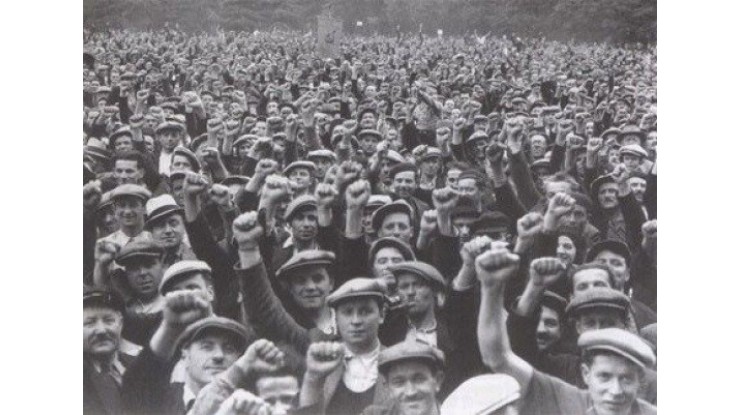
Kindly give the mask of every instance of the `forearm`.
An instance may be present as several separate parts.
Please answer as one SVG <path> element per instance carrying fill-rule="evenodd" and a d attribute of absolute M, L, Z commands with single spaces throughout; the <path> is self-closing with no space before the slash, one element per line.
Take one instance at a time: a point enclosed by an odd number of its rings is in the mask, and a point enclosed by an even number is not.
<path fill-rule="evenodd" d="M 95 261 L 95 264 L 93 272 L 93 282 L 95 286 L 104 289 L 110 288 L 109 264 L 104 264 L 99 261 Z"/>
<path fill-rule="evenodd" d="M 475 268 L 473 264 L 466 264 L 464 263 L 453 280 L 452 285 L 452 289 L 459 292 L 466 291 L 470 289 L 475 286 L 476 280 L 476 273 Z"/>
<path fill-rule="evenodd" d="M 544 294 L 545 288 L 542 286 L 536 286 L 530 282 L 526 285 L 525 289 L 517 303 L 514 312 L 521 316 L 531 317 L 538 311 Z"/>
<path fill-rule="evenodd" d="M 202 202 L 198 195 L 190 195 L 186 194 L 183 199 L 184 199 L 184 206 L 185 218 L 186 222 L 194 222 L 201 212 L 202 210 Z"/>
<path fill-rule="evenodd" d="M 323 387 L 326 379 L 314 376 L 307 372 L 303 379 L 300 395 L 299 402 L 300 407 L 310 406 L 318 404 L 322 404 L 324 399 L 323 394 Z"/>
<path fill-rule="evenodd" d="M 173 357 L 176 351 L 177 341 L 186 327 L 181 327 L 173 326 L 164 321 L 163 321 L 157 329 L 149 342 L 149 346 L 155 356 L 163 360 L 168 361 Z"/>
<path fill-rule="evenodd" d="M 348 207 L 347 211 L 345 229 L 345 236 L 350 239 L 355 239 L 360 237 L 363 235 L 362 228 L 362 217 L 361 208 L 354 208 Z"/>

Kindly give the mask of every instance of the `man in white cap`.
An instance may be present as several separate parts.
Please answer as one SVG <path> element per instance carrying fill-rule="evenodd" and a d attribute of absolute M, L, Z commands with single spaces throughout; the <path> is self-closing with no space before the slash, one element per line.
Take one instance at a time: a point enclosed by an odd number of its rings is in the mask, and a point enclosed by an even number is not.
<path fill-rule="evenodd" d="M 440 409 L 441 415 L 519 415 L 516 408 L 520 397 L 520 386 L 513 377 L 503 374 L 486 374 L 471 378 L 459 386 L 443 403 Z"/>

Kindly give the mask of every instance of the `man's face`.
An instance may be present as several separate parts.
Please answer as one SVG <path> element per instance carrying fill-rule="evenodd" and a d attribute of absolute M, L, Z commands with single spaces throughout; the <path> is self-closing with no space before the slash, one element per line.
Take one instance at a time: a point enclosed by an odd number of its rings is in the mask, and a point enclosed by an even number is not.
<path fill-rule="evenodd" d="M 384 314 L 378 303 L 374 298 L 364 297 L 356 297 L 345 301 L 339 304 L 336 308 L 336 320 L 338 330 L 344 343 L 360 347 L 370 347 L 377 339 L 379 326 L 383 323 L 384 318 Z"/>
<path fill-rule="evenodd" d="M 164 130 L 157 134 L 157 138 L 162 146 L 168 153 L 172 151 L 180 142 L 180 135 L 177 131 L 173 130 Z"/>
<path fill-rule="evenodd" d="M 115 141 L 114 148 L 116 152 L 130 151 L 134 149 L 133 142 L 132 138 L 126 135 L 118 137 Z"/>
<path fill-rule="evenodd" d="M 85 307 L 83 310 L 83 352 L 94 357 L 105 358 L 111 357 L 117 350 L 120 343 L 123 323 L 123 318 L 121 313 L 105 307 Z"/>
<path fill-rule="evenodd" d="M 125 270 L 128 283 L 136 298 L 148 301 L 154 299 L 158 294 L 158 288 L 164 271 L 161 259 L 145 256 L 144 257 L 134 258 L 125 266 Z"/>
<path fill-rule="evenodd" d="M 610 148 L 608 151 L 608 158 L 609 162 L 611 165 L 615 165 L 619 164 L 619 149 L 614 148 Z"/>
<path fill-rule="evenodd" d="M 182 207 L 184 206 L 184 179 L 179 178 L 171 181 L 171 188 L 172 192 L 171 193 L 177 204 Z"/>
<path fill-rule="evenodd" d="M 324 306 L 326 296 L 330 293 L 333 288 L 333 282 L 325 268 L 320 266 L 312 266 L 299 274 L 289 275 L 288 290 L 296 303 L 301 309 L 310 310 L 317 310 Z"/>
<path fill-rule="evenodd" d="M 571 265 L 573 262 L 577 253 L 575 245 L 573 241 L 570 237 L 563 235 L 558 237 L 556 252 L 556 256 L 567 266 Z"/>
<path fill-rule="evenodd" d="M 481 198 L 481 193 L 476 182 L 474 178 L 464 178 L 457 181 L 457 190 L 462 196 L 466 196 L 472 199 L 476 204 L 480 202 Z"/>
<path fill-rule="evenodd" d="M 271 376 L 267 375 L 262 377 L 255 383 L 257 395 L 272 406 L 272 415 L 286 415 L 289 410 L 295 409 L 298 395 L 300 391 L 300 385 L 296 377 L 287 375 L 283 376 Z"/>
<path fill-rule="evenodd" d="M 393 178 L 390 188 L 391 191 L 401 198 L 408 198 L 412 197 L 413 190 L 416 190 L 417 185 L 416 180 L 416 175 L 414 171 L 403 171 L 397 173 Z"/>
<path fill-rule="evenodd" d="M 622 146 L 630 145 L 631 144 L 642 145 L 641 141 L 639 136 L 635 135 L 628 135 L 623 138 L 622 142 Z"/>
<path fill-rule="evenodd" d="M 266 108 L 268 117 L 269 116 L 276 116 L 279 114 L 278 109 L 278 104 L 273 101 L 268 103 Z"/>
<path fill-rule="evenodd" d="M 397 276 L 397 282 L 398 292 L 408 307 L 407 309 L 410 316 L 422 316 L 433 311 L 436 303 L 435 293 L 431 286 L 422 278 L 413 274 L 404 273 Z"/>
<path fill-rule="evenodd" d="M 316 166 L 316 175 L 319 180 L 323 180 L 328 170 L 333 164 L 331 159 L 323 157 L 318 157 L 313 160 Z"/>
<path fill-rule="evenodd" d="M 622 160 L 625 165 L 627 169 L 627 171 L 634 171 L 638 169 L 642 161 L 642 158 L 631 154 L 625 154 L 623 155 L 622 156 Z"/>
<path fill-rule="evenodd" d="M 144 143 L 146 151 L 150 153 L 154 153 L 155 149 L 154 139 L 150 137 L 152 136 L 145 136 L 144 139 Z"/>
<path fill-rule="evenodd" d="M 313 240 L 316 238 L 318 230 L 318 221 L 317 210 L 313 209 L 300 211 L 293 215 L 290 221 L 291 228 L 293 237 L 297 240 L 303 242 L 308 242 Z"/>
<path fill-rule="evenodd" d="M 391 266 L 399 263 L 405 260 L 403 256 L 399 250 L 393 247 L 385 247 L 378 250 L 373 261 L 373 274 L 376 279 L 383 275 L 383 271 L 388 270 Z"/>
<path fill-rule="evenodd" d="M 364 134 L 360 141 L 360 145 L 363 152 L 367 155 L 374 154 L 379 141 L 378 141 L 377 137 L 369 134 Z"/>
<path fill-rule="evenodd" d="M 237 340 L 233 336 L 218 332 L 211 332 L 200 337 L 182 350 L 182 358 L 185 363 L 186 372 L 189 379 L 201 387 L 209 383 L 233 364 L 240 357 L 240 353 Z"/>
<path fill-rule="evenodd" d="M 649 151 L 655 149 L 657 145 L 657 132 L 652 132 L 648 133 L 646 143 L 646 147 Z"/>
<path fill-rule="evenodd" d="M 139 198 L 132 196 L 121 196 L 114 201 L 114 210 L 115 216 L 120 226 L 125 227 L 137 227 L 144 224 L 145 209 L 144 202 Z"/>
<path fill-rule="evenodd" d="M 266 136 L 267 126 L 266 122 L 260 121 L 255 124 L 255 134 L 259 137 L 264 137 Z"/>
<path fill-rule="evenodd" d="M 411 219 L 408 214 L 400 212 L 392 213 L 385 217 L 378 232 L 378 236 L 381 237 L 393 236 L 400 239 L 406 243 L 410 243 L 413 233 L 413 228 L 411 224 Z"/>
<path fill-rule="evenodd" d="M 360 121 L 360 125 L 362 129 L 374 129 L 376 126 L 376 119 L 374 114 L 369 112 L 365 112 L 367 113 L 364 113 Z"/>
<path fill-rule="evenodd" d="M 624 358 L 610 354 L 600 354 L 595 356 L 591 365 L 582 364 L 582 375 L 594 405 L 595 413 L 607 415 L 615 415 L 629 413 L 640 389 L 643 372 L 641 368 Z"/>
<path fill-rule="evenodd" d="M 582 233 L 588 221 L 588 217 L 586 209 L 580 205 L 574 205 L 570 212 L 562 216 L 558 222 L 558 230 L 563 232 L 577 235 Z"/>
<path fill-rule="evenodd" d="M 116 180 L 118 185 L 129 183 L 136 184 L 140 183 L 144 176 L 144 169 L 139 167 L 137 160 L 116 160 L 114 168 L 114 177 Z"/>
<path fill-rule="evenodd" d="M 175 249 L 179 248 L 185 233 L 185 229 L 183 219 L 180 214 L 174 214 L 152 223 L 151 232 L 154 240 L 166 249 Z"/>
<path fill-rule="evenodd" d="M 613 209 L 617 208 L 618 204 L 618 184 L 611 182 L 605 183 L 600 186 L 598 192 L 598 201 L 601 208 L 605 210 Z"/>
<path fill-rule="evenodd" d="M 538 350 L 543 351 L 547 350 L 561 338 L 561 328 L 560 317 L 556 311 L 546 306 L 542 306 L 536 333 L 536 339 Z"/>
<path fill-rule="evenodd" d="M 547 150 L 546 139 L 540 135 L 536 135 L 531 138 L 531 148 L 532 154 L 535 158 L 539 158 L 544 157 Z"/>
<path fill-rule="evenodd" d="M 644 196 L 646 189 L 646 180 L 640 177 L 633 177 L 628 179 L 628 183 L 634 195 L 636 200 L 641 203 L 644 201 Z"/>
<path fill-rule="evenodd" d="M 194 171 L 193 166 L 188 158 L 179 154 L 173 156 L 171 164 L 171 169 L 170 167 L 171 172 L 184 171 Z"/>
<path fill-rule="evenodd" d="M 545 182 L 544 188 L 548 202 L 552 197 L 561 192 L 566 193 L 570 193 L 571 189 L 571 185 L 567 182 L 563 181 L 561 182 L 555 181 Z"/>
<path fill-rule="evenodd" d="M 475 217 L 469 217 L 461 216 L 453 219 L 453 225 L 462 243 L 466 243 L 472 239 L 471 226 L 476 219 Z"/>
<path fill-rule="evenodd" d="M 307 188 L 311 185 L 312 178 L 310 170 L 305 168 L 294 168 L 288 173 L 288 178 L 293 186 L 297 190 L 303 190 Z"/>
<path fill-rule="evenodd" d="M 607 266 L 614 276 L 614 288 L 618 290 L 622 291 L 630 278 L 629 268 L 625 258 L 620 255 L 608 250 L 605 250 L 598 253 L 598 255 L 594 258 L 594 262 Z"/>
<path fill-rule="evenodd" d="M 446 177 L 446 183 L 447 187 L 449 187 L 455 190 L 457 190 L 458 189 L 457 184 L 457 180 L 462 171 L 458 169 L 453 168 L 453 169 L 448 170 Z"/>
<path fill-rule="evenodd" d="M 441 161 L 439 157 L 429 157 L 420 163 L 420 170 L 422 174 L 428 176 L 432 176 L 436 174 L 439 170 L 441 165 Z"/>
<path fill-rule="evenodd" d="M 428 364 L 413 361 L 403 361 L 392 365 L 388 371 L 386 382 L 389 388 L 392 399 L 399 403 L 400 414 L 407 415 L 422 415 L 434 413 L 437 403 L 436 395 L 439 391 L 443 380 L 441 371 L 433 372 Z"/>
<path fill-rule="evenodd" d="M 573 292 L 570 294 L 574 295 L 595 288 L 611 288 L 611 283 L 609 279 L 609 274 L 603 269 L 591 268 L 576 272 L 572 277 L 573 287 Z"/>

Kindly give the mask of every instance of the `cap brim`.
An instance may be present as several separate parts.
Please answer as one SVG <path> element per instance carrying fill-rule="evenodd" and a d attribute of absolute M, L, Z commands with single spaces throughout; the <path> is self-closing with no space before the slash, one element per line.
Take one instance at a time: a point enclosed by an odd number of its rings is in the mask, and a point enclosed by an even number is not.
<path fill-rule="evenodd" d="M 333 298 L 327 300 L 327 304 L 331 307 L 337 306 L 341 303 L 354 299 L 361 298 L 375 298 L 381 301 L 385 302 L 385 295 L 376 291 L 357 291 Z"/>
<path fill-rule="evenodd" d="M 145 226 L 150 226 L 154 222 L 160 219 L 177 213 L 184 214 L 184 209 L 180 207 L 172 207 L 172 208 L 159 212 L 152 216 L 148 217 L 145 222 Z"/>
<path fill-rule="evenodd" d="M 647 365 L 642 361 L 634 356 L 616 347 L 609 345 L 599 345 L 595 346 L 589 347 L 585 350 L 589 351 L 594 350 L 603 350 L 615 353 L 627 359 L 641 367 L 641 368 L 646 369 Z"/>

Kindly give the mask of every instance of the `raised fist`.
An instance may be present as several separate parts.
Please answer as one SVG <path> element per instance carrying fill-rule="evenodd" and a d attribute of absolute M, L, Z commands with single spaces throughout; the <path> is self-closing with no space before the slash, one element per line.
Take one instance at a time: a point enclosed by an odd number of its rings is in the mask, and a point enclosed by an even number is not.
<path fill-rule="evenodd" d="M 274 413 L 270 404 L 263 399 L 243 389 L 237 389 L 221 404 L 215 415 L 271 415 Z"/>
<path fill-rule="evenodd" d="M 337 171 L 336 179 L 338 184 L 342 185 L 341 184 L 353 181 L 358 177 L 362 167 L 358 163 L 349 161 L 343 161 L 340 165 Z"/>
<path fill-rule="evenodd" d="M 208 180 L 204 176 L 197 173 L 192 172 L 188 171 L 185 178 L 184 183 L 184 191 L 187 196 L 194 197 L 201 194 L 207 191 L 209 185 Z"/>
<path fill-rule="evenodd" d="M 338 194 L 335 188 L 331 185 L 327 183 L 319 183 L 316 188 L 315 195 L 317 202 L 319 208 L 328 209 L 334 202 Z"/>
<path fill-rule="evenodd" d="M 257 373 L 261 374 L 274 372 L 282 368 L 285 363 L 285 354 L 272 342 L 265 339 L 259 339 L 250 345 L 242 356 L 235 363 L 244 373 Z"/>
<path fill-rule="evenodd" d="M 355 129 L 357 126 L 357 122 L 354 120 L 346 120 L 342 125 L 344 129 L 345 133 L 345 136 L 350 136 L 354 133 Z"/>
<path fill-rule="evenodd" d="M 562 192 L 558 193 L 550 199 L 544 219 L 544 229 L 550 231 L 554 231 L 560 218 L 572 211 L 572 210 L 575 205 L 575 199 L 565 193 Z"/>
<path fill-rule="evenodd" d="M 210 304 L 206 296 L 205 292 L 198 290 L 179 290 L 166 293 L 164 299 L 163 320 L 166 324 L 183 328 L 194 322 L 206 317 L 212 313 Z"/>
<path fill-rule="evenodd" d="M 519 256 L 504 249 L 492 249 L 481 254 L 475 259 L 476 274 L 483 287 L 490 287 L 504 283 L 515 275 L 520 261 Z"/>
<path fill-rule="evenodd" d="M 320 378 L 324 378 L 327 376 L 341 364 L 344 354 L 344 348 L 342 344 L 338 342 L 317 342 L 310 345 L 307 352 L 306 361 L 306 366 L 307 374 Z"/>
<path fill-rule="evenodd" d="M 502 164 L 503 160 L 504 151 L 506 147 L 502 145 L 497 142 L 492 142 L 486 149 L 486 155 L 489 161 L 493 164 Z"/>
<path fill-rule="evenodd" d="M 203 160 L 207 165 L 211 166 L 215 166 L 219 163 L 220 157 L 220 153 L 217 148 L 213 147 L 205 147 L 203 153 Z"/>
<path fill-rule="evenodd" d="M 364 180 L 358 180 L 349 185 L 346 191 L 346 201 L 348 209 L 362 209 L 367 203 L 371 193 L 370 185 L 368 181 Z"/>
<path fill-rule="evenodd" d="M 259 225 L 257 212 L 252 211 L 244 213 L 237 217 L 232 224 L 232 231 L 234 239 L 236 240 L 240 250 L 253 250 L 258 248 L 258 242 L 263 233 L 263 228 Z"/>
<path fill-rule="evenodd" d="M 598 138 L 592 138 L 588 140 L 587 147 L 587 152 L 592 154 L 596 153 L 602 148 L 603 144 L 603 140 L 604 139 L 596 137 Z"/>
<path fill-rule="evenodd" d="M 240 129 L 241 123 L 237 120 L 231 119 L 227 121 L 225 125 L 226 129 L 226 134 L 229 136 L 234 136 L 238 135 Z"/>
<path fill-rule="evenodd" d="M 141 90 L 136 93 L 136 99 L 139 101 L 145 101 L 149 96 L 149 90 L 145 89 L 143 90 Z"/>
<path fill-rule="evenodd" d="M 89 182 L 83 186 L 83 205 L 85 209 L 91 210 L 95 210 L 100 202 L 102 197 L 101 184 L 101 180 L 94 180 Z"/>
<path fill-rule="evenodd" d="M 643 237 L 652 239 L 657 238 L 657 219 L 654 219 L 643 223 L 642 228 Z"/>
<path fill-rule="evenodd" d="M 420 227 L 420 233 L 430 234 L 434 233 L 437 229 L 437 214 L 438 216 L 437 210 L 433 209 L 434 210 L 428 210 L 423 212 Z"/>
<path fill-rule="evenodd" d="M 273 174 L 266 178 L 265 183 L 262 189 L 262 196 L 269 204 L 275 204 L 287 200 L 291 194 L 291 189 L 289 180 L 286 177 Z"/>
<path fill-rule="evenodd" d="M 273 173 L 277 170 L 278 164 L 277 162 L 271 159 L 261 159 L 257 165 L 255 169 L 255 176 L 264 178 Z"/>
<path fill-rule="evenodd" d="M 624 163 L 619 163 L 621 164 L 616 165 L 613 172 L 611 174 L 617 183 L 625 183 L 629 176 L 629 171 Z"/>
<path fill-rule="evenodd" d="M 115 258 L 121 248 L 119 244 L 109 241 L 103 240 L 99 240 L 96 245 L 95 256 L 96 259 L 101 265 L 106 266 L 112 262 Z"/>
<path fill-rule="evenodd" d="M 142 128 L 144 123 L 144 119 L 143 115 L 139 114 L 133 114 L 129 119 L 129 124 L 131 129 L 133 130 L 137 130 Z"/>
<path fill-rule="evenodd" d="M 532 239 L 543 230 L 544 220 L 543 216 L 537 212 L 530 212 L 521 217 L 517 222 L 517 234 L 520 239 Z"/>
<path fill-rule="evenodd" d="M 459 194 L 454 189 L 448 188 L 441 188 L 439 189 L 435 189 L 432 193 L 432 197 L 434 205 L 437 211 L 441 214 L 449 214 L 456 205 L 459 198 Z"/>
<path fill-rule="evenodd" d="M 571 133 L 566 138 L 566 144 L 567 148 L 574 149 L 579 148 L 583 145 L 584 141 L 585 140 L 581 137 L 575 134 Z"/>
<path fill-rule="evenodd" d="M 210 199 L 217 205 L 223 207 L 227 207 L 231 206 L 232 202 L 232 197 L 227 186 L 220 184 L 214 184 L 209 191 Z"/>
<path fill-rule="evenodd" d="M 460 252 L 464 265 L 469 266 L 474 266 L 476 258 L 481 254 L 490 248 L 493 241 L 489 236 L 477 236 L 463 245 Z"/>
<path fill-rule="evenodd" d="M 223 127 L 223 120 L 219 117 L 216 117 L 208 119 L 207 124 L 207 132 L 210 133 L 216 133 L 220 132 Z"/>
<path fill-rule="evenodd" d="M 545 288 L 550 286 L 556 282 L 564 273 L 565 269 L 565 265 L 560 259 L 553 257 L 541 257 L 532 261 L 530 265 L 530 282 L 535 286 Z"/>
<path fill-rule="evenodd" d="M 458 118 L 453 121 L 453 129 L 454 131 L 458 131 L 462 130 L 464 126 L 466 121 L 465 118 L 461 117 Z"/>

